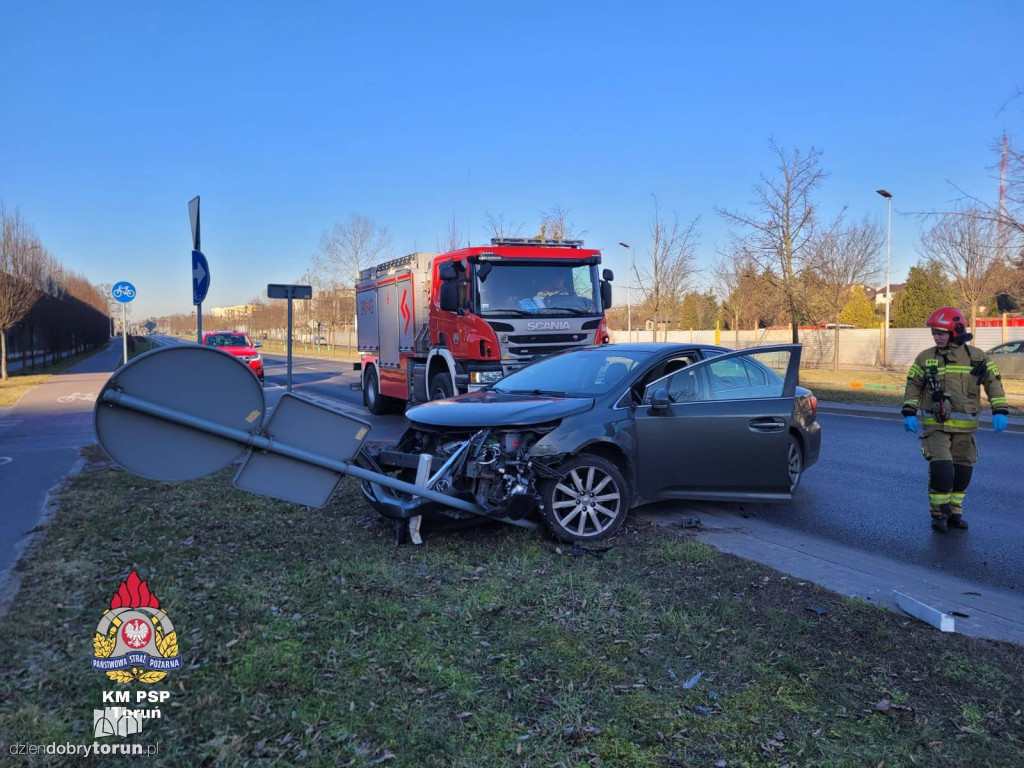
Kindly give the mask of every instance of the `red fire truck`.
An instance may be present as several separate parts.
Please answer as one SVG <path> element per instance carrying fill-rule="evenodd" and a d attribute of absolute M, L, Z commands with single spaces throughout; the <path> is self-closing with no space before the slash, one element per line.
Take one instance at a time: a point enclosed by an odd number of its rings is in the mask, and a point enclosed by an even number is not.
<path fill-rule="evenodd" d="M 490 246 L 470 247 L 442 254 L 417 252 L 361 271 L 356 291 L 358 335 L 364 405 L 374 414 L 400 411 L 406 404 L 438 399 L 487 386 L 539 356 L 571 347 L 609 341 L 603 310 L 610 308 L 612 271 L 605 269 L 599 278 L 600 250 L 585 249 L 581 240 L 493 238 Z"/>

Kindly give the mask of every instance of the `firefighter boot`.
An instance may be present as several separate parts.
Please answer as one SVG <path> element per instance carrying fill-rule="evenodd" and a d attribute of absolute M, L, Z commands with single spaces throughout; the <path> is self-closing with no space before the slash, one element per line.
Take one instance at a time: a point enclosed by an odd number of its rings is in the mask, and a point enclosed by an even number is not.
<path fill-rule="evenodd" d="M 962 515 L 963 510 L 962 505 L 964 494 L 955 492 L 951 494 L 950 511 L 950 515 L 947 521 L 947 527 L 965 530 L 969 527 L 967 521 L 963 520 Z"/>
<path fill-rule="evenodd" d="M 931 528 L 937 532 L 946 533 L 948 529 L 947 521 L 950 516 L 950 508 L 948 504 L 943 504 L 938 509 L 934 508 L 930 509 L 931 515 Z"/>
<path fill-rule="evenodd" d="M 969 528 L 968 522 L 962 518 L 962 513 L 954 511 L 947 520 L 947 527 L 965 530 Z"/>

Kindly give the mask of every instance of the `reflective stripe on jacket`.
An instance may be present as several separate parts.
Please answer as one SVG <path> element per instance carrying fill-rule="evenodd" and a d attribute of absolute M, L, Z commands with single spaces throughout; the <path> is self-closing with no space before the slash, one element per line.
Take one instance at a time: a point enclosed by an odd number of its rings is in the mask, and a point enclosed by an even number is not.
<path fill-rule="evenodd" d="M 1008 414 L 1007 402 L 997 367 L 981 349 L 967 345 L 957 345 L 942 349 L 932 347 L 920 353 L 908 371 L 903 410 L 904 415 L 911 415 L 919 409 L 925 414 L 924 423 L 926 428 L 952 432 L 971 432 L 977 429 L 977 415 L 982 411 L 981 386 L 985 389 L 993 413 Z M 933 398 L 928 375 L 931 368 L 935 369 L 935 376 L 942 390 L 948 397 L 952 413 L 949 419 L 941 423 L 932 415 Z M 979 364 L 983 365 L 984 374 L 980 387 L 973 369 Z"/>

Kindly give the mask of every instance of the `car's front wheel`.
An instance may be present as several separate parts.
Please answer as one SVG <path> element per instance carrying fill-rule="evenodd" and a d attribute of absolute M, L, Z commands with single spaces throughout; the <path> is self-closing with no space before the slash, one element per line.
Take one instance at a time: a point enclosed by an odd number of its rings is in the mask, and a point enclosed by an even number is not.
<path fill-rule="evenodd" d="M 787 457 L 789 478 L 790 494 L 795 494 L 801 482 L 804 467 L 803 456 L 799 441 L 793 434 L 790 433 Z"/>
<path fill-rule="evenodd" d="M 570 542 L 598 541 L 611 537 L 622 525 L 629 510 L 629 494 L 625 478 L 615 465 L 600 456 L 584 454 L 569 460 L 558 467 L 559 477 L 544 486 L 542 498 L 542 516 L 547 525 L 557 537 Z"/>

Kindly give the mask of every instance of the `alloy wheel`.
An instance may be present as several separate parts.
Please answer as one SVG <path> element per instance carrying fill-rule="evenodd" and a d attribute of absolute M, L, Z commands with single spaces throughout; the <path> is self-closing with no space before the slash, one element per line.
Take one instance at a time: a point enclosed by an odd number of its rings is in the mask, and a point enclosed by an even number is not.
<path fill-rule="evenodd" d="M 788 454 L 788 469 L 790 484 L 790 492 L 795 493 L 801 481 L 803 466 L 802 452 L 796 439 L 791 435 L 789 439 Z"/>
<path fill-rule="evenodd" d="M 599 536 L 619 520 L 622 501 L 621 490 L 611 475 L 598 467 L 590 465 L 572 468 L 556 483 L 551 503 L 552 511 L 558 525 L 566 531 L 582 538 Z"/>

